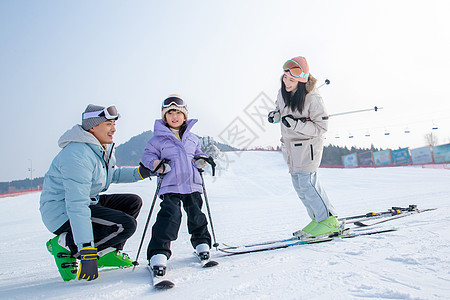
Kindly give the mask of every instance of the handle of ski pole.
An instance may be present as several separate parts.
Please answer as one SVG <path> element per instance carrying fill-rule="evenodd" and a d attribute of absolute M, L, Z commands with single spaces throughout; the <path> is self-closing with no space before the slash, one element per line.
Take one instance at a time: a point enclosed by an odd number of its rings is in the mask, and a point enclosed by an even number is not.
<path fill-rule="evenodd" d="M 201 159 L 204 160 L 211 165 L 212 171 L 212 176 L 215 176 L 215 170 L 216 164 L 213 159 L 212 157 L 195 156 L 194 159 L 197 160 Z M 204 170 L 200 168 L 198 168 L 199 172 L 203 172 Z"/>
<path fill-rule="evenodd" d="M 152 172 L 153 172 L 159 176 L 161 177 L 165 174 L 158 173 L 160 174 L 158 174 L 157 170 L 159 170 L 161 166 L 162 166 L 166 163 L 169 163 L 170 161 L 170 159 L 165 158 L 163 159 L 162 159 L 154 169 Z"/>

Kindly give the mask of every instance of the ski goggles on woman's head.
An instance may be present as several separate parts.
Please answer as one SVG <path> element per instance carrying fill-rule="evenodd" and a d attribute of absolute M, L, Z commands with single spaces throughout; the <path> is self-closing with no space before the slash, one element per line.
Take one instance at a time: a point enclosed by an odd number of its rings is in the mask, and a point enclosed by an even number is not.
<path fill-rule="evenodd" d="M 309 74 L 303 72 L 303 70 L 301 66 L 296 61 L 292 60 L 288 60 L 283 66 L 283 70 L 286 72 L 287 72 L 293 77 L 297 78 L 301 78 L 308 79 L 309 75 Z"/>
<path fill-rule="evenodd" d="M 178 97 L 173 96 L 168 98 L 167 98 L 163 101 L 162 106 L 164 108 L 166 108 L 172 105 L 173 104 L 179 107 L 186 107 L 186 104 L 183 99 L 182 99 Z"/>
<path fill-rule="evenodd" d="M 120 117 L 120 115 L 118 112 L 118 111 L 114 105 L 112 105 L 108 107 L 103 109 L 104 110 L 90 112 L 86 112 L 82 114 L 82 118 L 83 120 L 91 118 L 102 117 L 104 117 L 109 120 L 116 119 Z"/>

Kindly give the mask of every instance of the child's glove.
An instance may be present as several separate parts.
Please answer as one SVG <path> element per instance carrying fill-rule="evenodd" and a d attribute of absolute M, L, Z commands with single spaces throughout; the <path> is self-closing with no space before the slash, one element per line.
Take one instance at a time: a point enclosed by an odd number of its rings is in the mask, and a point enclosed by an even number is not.
<path fill-rule="evenodd" d="M 212 171 L 212 176 L 215 176 L 215 171 L 216 163 L 215 163 L 213 158 L 211 157 L 195 156 L 194 159 L 194 163 L 198 170 L 203 169 L 206 165 L 206 163 L 209 163 L 211 165 Z"/>
<path fill-rule="evenodd" d="M 269 112 L 268 117 L 268 122 L 271 123 L 278 123 L 280 121 L 281 115 L 279 110 L 275 110 L 277 111 L 273 111 Z"/>
<path fill-rule="evenodd" d="M 165 174 L 171 171 L 171 168 L 169 164 L 168 163 L 164 163 L 160 165 L 160 163 L 162 162 L 160 160 L 156 160 L 153 164 L 154 168 L 157 168 L 159 164 L 159 168 L 153 171 L 161 174 Z"/>
<path fill-rule="evenodd" d="M 196 168 L 198 169 L 202 169 L 206 166 L 207 162 L 206 160 L 207 158 L 200 157 L 198 158 L 194 158 L 194 163 Z"/>
<path fill-rule="evenodd" d="M 142 164 L 142 162 L 140 162 L 138 168 L 138 172 L 141 178 L 144 179 L 155 175 L 154 172 L 153 172 Z"/>
<path fill-rule="evenodd" d="M 78 269 L 77 279 L 85 279 L 86 281 L 90 281 L 95 279 L 98 278 L 97 253 L 97 248 L 83 248 L 79 250 L 80 258 L 81 261 L 79 271 Z"/>

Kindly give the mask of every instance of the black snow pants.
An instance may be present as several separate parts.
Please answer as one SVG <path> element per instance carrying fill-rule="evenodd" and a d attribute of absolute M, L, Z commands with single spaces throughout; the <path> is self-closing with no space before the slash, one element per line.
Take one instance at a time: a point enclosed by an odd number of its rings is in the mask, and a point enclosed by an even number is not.
<path fill-rule="evenodd" d="M 201 210 L 203 201 L 200 193 L 195 192 L 191 194 L 182 194 L 170 193 L 161 195 L 162 202 L 155 223 L 152 228 L 152 236 L 147 249 L 147 259 L 149 260 L 154 254 L 165 254 L 169 259 L 172 253 L 170 249 L 171 242 L 177 239 L 182 217 L 181 208 L 181 202 L 183 203 L 183 207 L 187 215 L 187 225 L 189 234 L 191 234 L 191 243 L 194 248 L 199 244 L 206 243 L 211 247 L 211 237 L 207 227 L 208 223 L 205 215 Z"/>
<path fill-rule="evenodd" d="M 122 250 L 127 239 L 133 235 L 136 229 L 137 225 L 136 219 L 142 206 L 142 200 L 138 195 L 132 194 L 113 194 L 109 195 L 100 195 L 98 204 L 90 206 L 95 247 L 99 251 L 111 247 Z M 67 231 L 66 240 L 66 244 L 70 249 L 73 255 L 78 252 L 77 246 L 74 242 L 69 220 L 53 233 L 58 235 Z"/>

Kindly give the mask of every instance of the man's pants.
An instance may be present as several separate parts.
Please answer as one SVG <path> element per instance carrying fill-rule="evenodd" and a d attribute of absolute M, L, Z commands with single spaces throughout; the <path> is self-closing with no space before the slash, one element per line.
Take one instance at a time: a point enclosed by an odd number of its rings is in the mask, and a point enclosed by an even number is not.
<path fill-rule="evenodd" d="M 99 251 L 111 247 L 122 250 L 127 239 L 133 235 L 136 229 L 137 225 L 136 219 L 142 206 L 142 200 L 138 195 L 130 194 L 114 194 L 110 195 L 100 195 L 98 204 L 90 206 L 95 247 Z M 54 233 L 58 235 L 67 231 L 66 240 L 66 244 L 74 255 L 78 250 L 73 238 L 69 220 L 58 229 Z"/>

